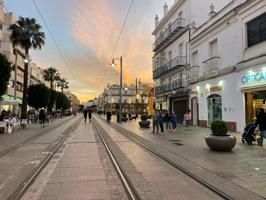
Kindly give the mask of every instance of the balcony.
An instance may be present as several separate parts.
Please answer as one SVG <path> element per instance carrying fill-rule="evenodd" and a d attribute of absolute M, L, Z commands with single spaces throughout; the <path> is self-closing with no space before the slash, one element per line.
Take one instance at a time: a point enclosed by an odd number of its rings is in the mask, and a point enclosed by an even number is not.
<path fill-rule="evenodd" d="M 196 66 L 191 66 L 188 70 L 188 82 L 191 83 L 197 82 L 197 81 L 199 77 L 199 72 L 200 66 L 194 65 Z"/>
<path fill-rule="evenodd" d="M 182 92 L 185 88 L 185 82 L 181 79 L 178 79 L 174 80 L 170 83 L 168 83 L 155 87 L 155 94 L 157 95 L 173 91 L 178 90 L 182 90 Z"/>
<path fill-rule="evenodd" d="M 183 66 L 186 64 L 186 56 L 180 56 L 176 57 L 165 64 L 158 68 L 153 71 L 153 79 L 155 79 L 172 71 L 178 68 L 178 67 L 182 67 Z"/>
<path fill-rule="evenodd" d="M 185 19 L 183 18 L 177 18 L 174 22 L 169 25 L 167 29 L 162 32 L 162 33 L 157 39 L 153 45 L 153 51 L 155 51 L 157 50 L 165 43 L 177 32 L 181 29 L 185 27 Z"/>
<path fill-rule="evenodd" d="M 205 64 L 204 65 L 204 74 L 208 74 L 214 72 L 215 72 L 219 69 L 218 66 L 219 61 L 220 57 L 214 56 L 216 57 L 213 57 L 201 63 Z"/>

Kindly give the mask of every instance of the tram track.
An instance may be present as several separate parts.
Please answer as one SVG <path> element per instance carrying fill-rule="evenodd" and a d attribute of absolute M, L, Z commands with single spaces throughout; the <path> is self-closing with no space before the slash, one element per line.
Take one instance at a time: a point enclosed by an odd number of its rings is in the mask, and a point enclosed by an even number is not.
<path fill-rule="evenodd" d="M 104 123 L 114 129 L 122 135 L 129 139 L 131 141 L 154 155 L 179 171 L 183 173 L 191 178 L 197 182 L 223 199 L 228 200 L 234 200 L 238 199 L 228 194 L 220 189 L 216 187 L 211 183 L 205 180 L 184 167 L 176 162 L 170 159 L 166 156 L 161 153 L 154 148 L 149 145 L 146 144 L 136 137 L 132 136 L 135 134 L 125 133 L 127 131 L 121 131 L 120 127 L 111 123 L 108 123 L 102 119 L 98 117 Z M 254 199 L 266 199 L 262 197 L 257 195 L 254 195 Z"/>
<path fill-rule="evenodd" d="M 54 146 L 40 162 L 28 175 L 16 188 L 8 197 L 7 200 L 19 200 L 27 190 L 41 172 L 49 162 L 52 158 L 62 146 L 76 128 L 80 122 L 81 120 L 80 116 L 79 118 L 74 121 L 62 134 L 63 135 L 60 139 Z M 35 139 L 37 135 L 33 137 L 28 139 L 27 142 L 28 142 L 34 138 Z M 13 149 L 9 151 L 9 152 L 13 150 Z M 61 126 L 59 125 L 60 126 L 55 126 L 57 127 Z M 15 147 L 18 148 L 19 146 Z M 68 121 L 71 119 L 67 120 Z M 19 145 L 22 146 L 24 145 Z"/>
<path fill-rule="evenodd" d="M 114 167 L 121 182 L 127 195 L 130 200 L 142 200 L 140 196 L 134 186 L 130 179 L 127 175 L 126 171 L 122 168 L 115 156 L 111 149 L 109 147 L 103 135 L 99 129 L 96 121 L 94 120 L 93 119 L 93 124 L 104 146 L 111 161 Z"/>

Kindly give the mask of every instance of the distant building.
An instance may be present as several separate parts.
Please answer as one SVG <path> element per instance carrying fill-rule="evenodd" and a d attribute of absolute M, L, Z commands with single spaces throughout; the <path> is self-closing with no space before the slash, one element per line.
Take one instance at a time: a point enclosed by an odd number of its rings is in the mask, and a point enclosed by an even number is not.
<path fill-rule="evenodd" d="M 43 84 L 47 86 L 48 87 L 50 87 L 50 83 L 47 81 L 45 81 L 44 76 L 44 69 L 43 69 L 39 67 L 34 63 L 30 62 L 29 65 L 29 83 L 28 85 Z"/>
<path fill-rule="evenodd" d="M 147 111 L 147 105 L 148 101 L 149 89 L 151 89 L 153 85 L 150 83 L 140 83 L 140 81 L 137 85 L 135 84 L 124 84 L 122 88 L 122 112 L 125 113 L 139 113 L 137 114 L 146 113 Z M 97 106 L 98 110 L 105 111 L 119 112 L 120 92 L 120 86 L 116 84 L 108 84 L 103 93 L 98 97 L 97 102 Z"/>
<path fill-rule="evenodd" d="M 80 101 L 76 95 L 69 91 L 64 92 L 65 96 L 66 95 L 70 102 L 70 108 L 69 110 L 73 112 L 76 111 L 74 112 L 78 112 L 80 103 Z"/>

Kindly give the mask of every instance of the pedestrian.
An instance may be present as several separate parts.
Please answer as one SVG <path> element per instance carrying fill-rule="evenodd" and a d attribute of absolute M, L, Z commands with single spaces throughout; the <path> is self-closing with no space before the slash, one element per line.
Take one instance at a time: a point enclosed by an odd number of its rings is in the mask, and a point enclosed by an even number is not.
<path fill-rule="evenodd" d="M 191 113 L 189 109 L 184 115 L 184 120 L 186 127 L 189 127 L 191 119 Z"/>
<path fill-rule="evenodd" d="M 159 128 L 159 115 L 157 110 L 155 110 L 154 114 L 152 116 L 153 132 L 152 131 L 153 135 L 155 133 L 155 129 L 156 129 L 156 133 L 158 134 Z"/>
<path fill-rule="evenodd" d="M 107 122 L 110 122 L 111 121 L 111 117 L 112 115 L 110 111 L 109 110 L 106 114 L 107 118 Z"/>
<path fill-rule="evenodd" d="M 177 123 L 177 117 L 175 113 L 174 112 L 171 116 L 172 130 L 174 133 L 176 131 Z"/>
<path fill-rule="evenodd" d="M 171 117 L 169 112 L 167 111 L 164 116 L 164 121 L 166 125 L 166 130 L 169 130 L 170 128 Z"/>
<path fill-rule="evenodd" d="M 46 120 L 46 115 L 44 109 L 42 108 L 39 113 L 39 121 L 41 126 L 44 127 Z M 23 120 L 23 117 L 22 118 Z"/>
<path fill-rule="evenodd" d="M 88 113 L 86 107 L 83 111 L 83 113 L 85 124 L 87 120 L 87 115 Z"/>
<path fill-rule="evenodd" d="M 259 146 L 263 146 L 263 139 L 266 138 L 266 113 L 265 113 L 263 108 L 260 108 L 259 110 L 259 114 L 257 115 L 256 124 L 255 122 L 256 126 L 259 126 L 260 134 L 260 138 L 257 139 L 258 144 Z"/>
<path fill-rule="evenodd" d="M 159 115 L 159 124 L 161 132 L 162 134 L 164 131 L 164 123 L 163 125 L 164 121 L 164 114 L 162 110 L 160 110 Z"/>
<path fill-rule="evenodd" d="M 90 108 L 88 111 L 88 114 L 89 122 L 91 122 L 92 112 Z"/>

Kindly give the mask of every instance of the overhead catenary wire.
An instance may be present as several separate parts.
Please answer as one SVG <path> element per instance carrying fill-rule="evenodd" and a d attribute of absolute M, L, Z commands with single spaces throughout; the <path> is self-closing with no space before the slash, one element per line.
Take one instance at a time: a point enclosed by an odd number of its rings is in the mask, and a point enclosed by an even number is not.
<path fill-rule="evenodd" d="M 112 61 L 113 58 L 118 45 L 122 34 L 126 23 L 131 10 L 133 5 L 134 0 L 131 0 L 131 2 L 128 9 L 124 20 L 120 30 L 118 36 L 116 40 L 115 45 L 112 52 L 110 59 L 109 58 L 108 62 L 113 62 Z M 102 76 L 101 83 L 104 80 L 108 72 L 107 69 L 104 73 L 103 78 Z M 109 66 L 110 63 L 108 63 Z"/>
<path fill-rule="evenodd" d="M 61 50 L 58 44 L 49 27 L 37 4 L 35 0 L 32 0 L 35 8 L 36 8 L 36 9 L 44 24 L 44 25 L 46 28 L 48 32 L 48 33 L 50 36 L 59 54 L 60 55 L 65 66 L 68 67 L 68 65 L 66 59 Z M 71 71 L 69 70 L 67 70 L 72 77 L 73 78 L 75 77 Z"/>

